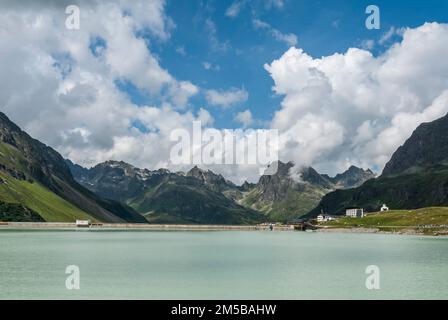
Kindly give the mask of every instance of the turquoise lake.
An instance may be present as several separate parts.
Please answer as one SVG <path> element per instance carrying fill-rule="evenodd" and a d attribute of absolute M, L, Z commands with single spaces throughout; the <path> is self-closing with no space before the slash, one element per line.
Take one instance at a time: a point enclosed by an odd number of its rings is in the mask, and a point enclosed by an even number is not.
<path fill-rule="evenodd" d="M 0 230 L 0 299 L 448 299 L 448 238 L 376 234 L 238 231 L 182 232 L 79 230 L 72 231 L 24 230 Z M 66 269 L 67 265 L 77 265 L 80 271 L 80 290 L 70 290 L 66 289 Z M 368 265 L 379 266 L 380 290 L 367 290 L 365 283 L 368 276 L 365 272 Z"/>

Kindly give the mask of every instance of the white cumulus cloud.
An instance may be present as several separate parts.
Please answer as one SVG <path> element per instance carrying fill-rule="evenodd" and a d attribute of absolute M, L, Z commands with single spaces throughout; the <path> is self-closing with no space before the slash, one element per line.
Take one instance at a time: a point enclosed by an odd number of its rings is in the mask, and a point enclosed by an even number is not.
<path fill-rule="evenodd" d="M 200 121 L 204 127 L 213 127 L 214 120 L 210 112 L 203 108 L 196 112 L 189 108 L 191 97 L 203 93 L 209 105 L 226 108 L 247 102 L 249 94 L 246 90 L 237 88 L 225 90 L 202 89 L 187 79 L 177 79 L 164 67 L 162 61 L 152 50 L 157 43 L 169 41 L 176 24 L 165 14 L 165 1 L 159 0 L 142 2 L 110 0 L 106 1 L 81 1 L 81 30 L 66 30 L 65 25 L 65 8 L 57 0 L 43 6 L 44 1 L 1 1 L 0 6 L 0 109 L 34 137 L 55 148 L 65 156 L 83 165 L 91 165 L 110 159 L 121 160 L 152 169 L 166 167 L 176 170 L 189 168 L 173 167 L 169 158 L 171 147 L 170 134 L 175 129 L 184 128 L 191 131 L 192 121 Z M 337 173 L 351 164 L 380 170 L 393 153 L 420 123 L 434 120 L 448 113 L 448 24 L 427 23 L 421 26 L 400 31 L 402 38 L 378 56 L 359 48 L 350 48 L 346 52 L 315 58 L 298 48 L 292 47 L 281 56 L 264 67 L 274 81 L 273 91 L 284 98 L 269 123 L 269 127 L 280 131 L 280 158 L 285 161 L 292 160 L 301 165 L 313 165 L 322 172 Z M 245 165 L 217 166 L 210 168 L 237 182 L 247 179 L 257 181 L 259 168 Z M 118 88 L 118 83 L 131 83 L 159 102 L 149 105 L 135 105 L 127 94 Z M 218 40 L 216 26 L 210 21 L 205 36 L 217 50 L 227 46 Z M 256 124 L 249 109 L 234 116 L 246 128 Z M 269 32 L 274 30 L 260 21 L 260 28 Z M 138 36 L 140 31 L 151 34 L 150 38 Z M 298 43 L 295 37 L 281 41 Z M 383 41 L 390 42 L 400 37 L 392 36 Z M 279 6 L 282 1 L 273 1 L 272 6 Z"/>
<path fill-rule="evenodd" d="M 375 57 L 368 51 L 356 48 L 350 48 L 343 54 L 338 53 L 320 58 L 313 58 L 301 49 L 291 48 L 278 59 L 264 66 L 274 81 L 273 92 L 283 96 L 281 107 L 276 113 L 270 127 L 279 129 L 282 134 L 282 155 L 286 160 L 293 159 L 301 165 L 316 165 L 319 169 L 333 173 L 346 169 L 348 163 L 381 170 L 392 154 L 409 136 L 420 123 L 434 120 L 448 113 L 448 63 L 445 62 L 448 55 L 448 24 L 427 23 L 417 28 L 402 30 L 403 41 L 392 46 L 380 56 Z"/>

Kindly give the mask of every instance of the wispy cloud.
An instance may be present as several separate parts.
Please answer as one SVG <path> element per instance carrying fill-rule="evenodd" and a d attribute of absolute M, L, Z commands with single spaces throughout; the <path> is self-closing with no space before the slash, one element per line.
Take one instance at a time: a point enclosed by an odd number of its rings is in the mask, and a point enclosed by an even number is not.
<path fill-rule="evenodd" d="M 406 29 L 404 28 L 397 28 L 393 26 L 392 26 L 385 32 L 384 32 L 378 40 L 370 39 L 366 39 L 361 41 L 359 45 L 362 49 L 369 50 L 369 51 L 373 49 L 377 46 L 386 46 L 393 42 L 398 38 L 396 37 L 402 37 Z"/>
<path fill-rule="evenodd" d="M 278 41 L 283 42 L 289 46 L 293 46 L 297 45 L 298 41 L 298 39 L 296 35 L 292 33 L 285 34 L 280 31 L 279 30 L 274 28 L 269 24 L 265 22 L 258 19 L 253 19 L 252 21 L 255 29 L 264 30 L 275 39 Z"/>
<path fill-rule="evenodd" d="M 244 0 L 238 0 L 234 2 L 233 2 L 230 7 L 228 7 L 225 13 L 226 16 L 233 18 L 237 17 L 242 9 L 246 3 L 246 1 Z"/>
<path fill-rule="evenodd" d="M 284 6 L 284 0 L 265 0 L 265 4 L 268 9 L 274 8 L 278 9 L 282 9 Z"/>
<path fill-rule="evenodd" d="M 220 66 L 216 64 L 214 64 L 206 61 L 202 63 L 202 65 L 205 70 L 218 71 L 220 70 Z"/>
<path fill-rule="evenodd" d="M 362 43 L 360 45 L 362 49 L 369 50 L 373 49 L 375 45 L 375 40 L 371 39 L 367 39 L 360 42 Z"/>
<path fill-rule="evenodd" d="M 211 18 L 207 18 L 205 22 L 205 28 L 208 35 L 209 40 L 210 44 L 212 50 L 219 52 L 223 52 L 227 51 L 230 47 L 230 45 L 227 41 L 223 41 L 225 42 L 220 41 L 217 35 L 217 28 L 215 24 Z"/>
<path fill-rule="evenodd" d="M 405 28 L 396 28 L 393 26 L 389 28 L 389 30 L 385 33 L 384 33 L 378 41 L 379 44 L 382 45 L 386 44 L 396 36 L 402 36 L 405 30 Z"/>
<path fill-rule="evenodd" d="M 247 91 L 243 89 L 232 88 L 226 91 L 222 90 L 207 90 L 205 95 L 207 101 L 210 105 L 224 107 L 222 108 L 227 108 L 233 105 L 239 104 L 248 100 L 249 95 Z"/>
<path fill-rule="evenodd" d="M 178 46 L 175 50 L 178 54 L 182 56 L 186 56 L 186 51 L 184 46 Z"/>
<path fill-rule="evenodd" d="M 270 11 L 268 10 L 276 9 L 280 10 L 284 8 L 284 0 L 266 0 L 258 1 L 240 0 L 236 0 L 226 9 L 225 14 L 228 17 L 233 18 L 237 17 L 246 6 L 251 6 L 252 10 L 257 9 L 260 7 L 265 11 Z"/>

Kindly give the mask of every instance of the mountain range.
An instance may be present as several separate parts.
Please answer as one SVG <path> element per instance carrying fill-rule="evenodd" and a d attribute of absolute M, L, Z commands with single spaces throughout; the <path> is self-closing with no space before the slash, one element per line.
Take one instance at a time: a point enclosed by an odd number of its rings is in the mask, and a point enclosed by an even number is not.
<path fill-rule="evenodd" d="M 166 169 L 151 170 L 138 168 L 121 161 L 108 161 L 87 169 L 66 160 L 53 149 L 34 139 L 7 118 L 4 114 L 0 112 L 0 221 L 72 221 L 79 219 L 107 222 L 219 224 L 250 224 L 268 221 L 288 222 L 301 217 L 312 218 L 323 212 L 342 215 L 347 207 L 361 207 L 368 211 L 377 211 L 384 202 L 392 209 L 413 209 L 431 206 L 448 206 L 448 115 L 429 123 L 421 124 L 404 144 L 396 150 L 380 176 L 376 178 L 373 172 L 352 166 L 346 171 L 333 177 L 319 173 L 311 167 L 297 168 L 293 162 L 277 162 L 278 170 L 274 175 L 262 175 L 257 183 L 246 182 L 239 186 L 212 171 L 194 167 L 187 172 L 171 172 Z"/>
<path fill-rule="evenodd" d="M 173 173 L 165 169 L 151 171 L 147 169 L 140 169 L 121 161 L 108 161 L 97 165 L 90 169 L 83 168 L 66 160 L 76 180 L 84 186 L 104 198 L 117 200 L 131 207 L 140 213 L 151 223 L 245 224 L 262 222 L 266 221 L 266 217 L 257 211 L 242 206 L 223 194 L 224 191 L 237 187 L 222 177 L 209 171 L 203 171 L 196 167 L 192 169 L 186 174 L 182 172 Z"/>
<path fill-rule="evenodd" d="M 346 190 L 338 190 L 325 195 L 317 207 L 306 215 L 313 218 L 322 211 L 333 214 L 344 214 L 344 209 L 350 207 L 360 207 L 370 211 L 378 211 L 384 202 L 392 209 L 414 209 L 432 206 L 448 206 L 448 114 L 441 118 L 429 123 L 424 123 L 417 127 L 410 137 L 403 145 L 398 148 L 384 168 L 382 173 L 378 178 L 369 180 L 357 188 Z"/>
<path fill-rule="evenodd" d="M 187 172 L 171 172 L 165 169 L 153 170 L 141 169 L 121 161 L 109 161 L 101 163 L 90 169 L 84 168 L 67 160 L 67 164 L 76 180 L 85 187 L 102 197 L 119 201 L 131 207 L 154 223 L 250 223 L 266 221 L 290 221 L 306 213 L 317 205 L 323 195 L 339 187 L 354 187 L 375 176 L 372 171 L 353 167 L 333 178 L 318 173 L 311 167 L 301 169 L 299 180 L 294 180 L 290 171 L 295 167 L 293 163 L 278 162 L 278 171 L 273 175 L 263 175 L 255 185 L 247 182 L 240 186 L 209 170 L 203 170 L 196 166 Z"/>

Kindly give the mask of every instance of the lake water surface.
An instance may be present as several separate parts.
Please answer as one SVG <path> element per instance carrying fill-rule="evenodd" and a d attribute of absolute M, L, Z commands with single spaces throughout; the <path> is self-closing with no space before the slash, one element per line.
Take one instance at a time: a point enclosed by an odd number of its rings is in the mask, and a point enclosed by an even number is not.
<path fill-rule="evenodd" d="M 0 299 L 199 299 L 419 299 L 448 299 L 448 238 L 444 238 L 375 234 L 237 231 L 198 232 L 114 231 L 77 230 L 73 231 L 34 231 L 0 230 Z M 377 265 L 380 271 L 380 290 L 368 290 L 365 285 L 366 277 L 365 270 L 368 265 Z M 77 265 L 80 270 L 80 290 L 67 290 L 65 284 L 67 276 L 65 270 L 68 265 Z"/>

